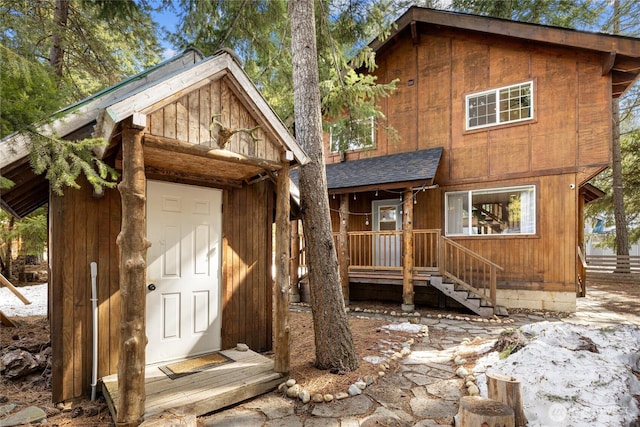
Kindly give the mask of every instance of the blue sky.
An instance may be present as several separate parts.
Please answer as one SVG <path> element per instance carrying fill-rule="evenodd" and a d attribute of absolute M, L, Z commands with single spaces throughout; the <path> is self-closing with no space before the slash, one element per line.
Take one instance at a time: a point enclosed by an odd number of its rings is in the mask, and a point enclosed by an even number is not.
<path fill-rule="evenodd" d="M 162 31 L 160 31 L 160 27 L 163 27 L 170 31 L 174 31 L 178 23 L 178 18 L 175 11 L 170 9 L 166 9 L 159 11 L 151 13 L 153 19 L 161 26 L 157 29 L 158 35 L 161 45 L 163 48 L 163 60 L 174 56 L 178 51 L 166 40 L 163 37 Z M 152 2 L 152 6 L 156 6 L 157 2 Z"/>

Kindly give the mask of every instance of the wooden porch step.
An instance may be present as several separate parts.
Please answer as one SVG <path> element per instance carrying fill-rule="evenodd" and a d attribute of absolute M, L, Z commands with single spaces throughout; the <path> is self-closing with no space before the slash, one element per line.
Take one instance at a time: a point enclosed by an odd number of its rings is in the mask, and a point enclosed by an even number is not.
<path fill-rule="evenodd" d="M 462 287 L 453 283 L 445 282 L 439 277 L 432 277 L 430 282 L 432 286 L 439 290 L 445 295 L 453 299 L 469 309 L 478 315 L 487 317 L 495 314 L 502 315 L 507 315 L 508 313 L 505 307 L 497 306 L 494 308 L 490 302 L 476 295 Z"/>
<path fill-rule="evenodd" d="M 232 405 L 273 390 L 286 379 L 284 375 L 274 372 L 272 360 L 252 351 L 242 352 L 234 350 L 226 350 L 221 352 L 232 358 L 234 362 L 217 366 L 208 370 L 172 380 L 159 370 L 157 366 L 148 366 L 145 371 L 145 386 L 146 392 L 145 419 L 171 409 L 186 408 L 197 416 L 202 415 Z M 116 412 L 119 395 L 118 390 L 117 377 L 115 374 L 102 379 L 102 388 L 114 421 L 116 420 Z"/>
<path fill-rule="evenodd" d="M 403 282 L 402 271 L 392 271 L 371 270 L 367 271 L 349 271 L 349 279 L 350 283 L 382 284 L 393 285 L 402 285 Z M 413 278 L 414 286 L 427 286 L 432 274 L 420 272 L 418 273 L 414 273 Z"/>

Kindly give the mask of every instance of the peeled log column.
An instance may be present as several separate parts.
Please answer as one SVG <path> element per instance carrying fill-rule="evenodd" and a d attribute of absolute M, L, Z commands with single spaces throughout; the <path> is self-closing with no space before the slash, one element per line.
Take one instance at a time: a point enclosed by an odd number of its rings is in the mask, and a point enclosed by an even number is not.
<path fill-rule="evenodd" d="M 526 426 L 528 421 L 524 413 L 522 398 L 522 389 L 520 381 L 516 378 L 511 376 L 507 376 L 495 373 L 486 373 L 488 393 L 489 398 L 506 404 L 514 411 L 515 421 L 515 427 Z"/>
<path fill-rule="evenodd" d="M 514 427 L 514 413 L 512 409 L 503 403 L 477 396 L 466 396 L 461 398 L 458 415 L 459 427 Z"/>

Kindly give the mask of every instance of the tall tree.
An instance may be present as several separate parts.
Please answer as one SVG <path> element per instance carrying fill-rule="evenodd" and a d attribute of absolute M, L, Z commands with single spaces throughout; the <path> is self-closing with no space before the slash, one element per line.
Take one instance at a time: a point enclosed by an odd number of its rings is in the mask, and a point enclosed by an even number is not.
<path fill-rule="evenodd" d="M 332 235 L 324 160 L 316 40 L 313 0 L 289 0 L 289 9 L 292 39 L 291 43 L 296 136 L 310 157 L 310 162 L 300 168 L 300 179 L 301 206 L 304 230 L 307 237 L 307 255 L 311 295 L 311 304 L 315 332 L 316 366 L 320 369 L 353 370 L 358 367 L 358 360 L 346 314 L 340 282 L 336 252 Z"/>

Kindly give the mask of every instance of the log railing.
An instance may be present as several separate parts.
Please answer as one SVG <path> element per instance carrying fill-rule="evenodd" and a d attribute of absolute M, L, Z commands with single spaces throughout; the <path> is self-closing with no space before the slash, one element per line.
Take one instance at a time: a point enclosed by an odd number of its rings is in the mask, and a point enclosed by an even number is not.
<path fill-rule="evenodd" d="M 497 270 L 505 270 L 500 266 L 446 237 L 441 236 L 440 251 L 440 261 L 439 263 L 441 275 L 454 281 L 476 295 L 489 301 L 495 308 L 496 304 Z"/>
<path fill-rule="evenodd" d="M 577 254 L 578 258 L 577 267 L 577 295 L 581 297 L 586 296 L 586 281 L 587 263 L 582 247 L 578 245 L 577 248 Z"/>

